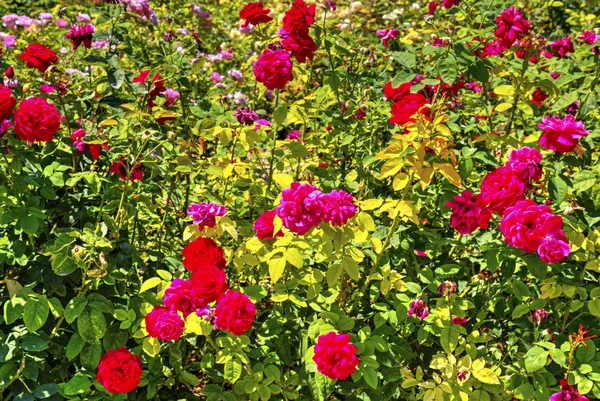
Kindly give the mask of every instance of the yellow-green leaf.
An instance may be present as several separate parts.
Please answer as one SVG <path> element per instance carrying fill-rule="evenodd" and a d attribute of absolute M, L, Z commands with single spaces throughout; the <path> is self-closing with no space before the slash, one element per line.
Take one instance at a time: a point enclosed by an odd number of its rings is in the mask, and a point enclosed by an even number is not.
<path fill-rule="evenodd" d="M 151 289 L 159 285 L 162 281 L 159 277 L 152 277 L 144 282 L 141 287 L 140 292 L 141 293 L 142 293 Z"/>
<path fill-rule="evenodd" d="M 269 270 L 269 274 L 271 278 L 273 284 L 277 282 L 282 276 L 284 272 L 286 264 L 286 260 L 282 257 L 277 257 L 279 258 L 272 259 L 268 262 Z"/>

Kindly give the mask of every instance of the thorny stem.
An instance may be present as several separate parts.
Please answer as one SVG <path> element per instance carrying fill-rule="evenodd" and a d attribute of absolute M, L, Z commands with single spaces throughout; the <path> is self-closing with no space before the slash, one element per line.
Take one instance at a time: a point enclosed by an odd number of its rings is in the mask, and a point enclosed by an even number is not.
<path fill-rule="evenodd" d="M 272 145 L 269 166 L 269 174 L 266 194 L 265 199 L 266 200 L 271 189 L 274 170 L 275 152 L 276 145 L 277 139 L 277 123 L 274 118 L 272 127 L 273 135 L 273 143 Z M 276 89 L 275 95 L 276 97 L 274 110 L 276 111 L 279 105 L 279 89 Z"/>

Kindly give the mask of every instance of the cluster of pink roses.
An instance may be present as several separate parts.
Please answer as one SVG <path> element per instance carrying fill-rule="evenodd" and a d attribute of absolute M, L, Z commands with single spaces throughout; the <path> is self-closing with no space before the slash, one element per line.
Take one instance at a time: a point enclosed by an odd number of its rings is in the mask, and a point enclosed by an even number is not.
<path fill-rule="evenodd" d="M 325 194 L 313 185 L 293 182 L 290 187 L 282 191 L 280 203 L 274 210 L 264 212 L 256 221 L 254 227 L 259 239 L 269 239 L 284 235 L 281 231 L 275 234 L 273 222 L 275 215 L 281 218 L 284 227 L 297 234 L 304 235 L 312 228 L 317 226 L 324 221 L 336 226 L 343 226 L 355 215 L 358 209 L 352 195 L 342 190 L 334 190 L 329 193 Z"/>
<path fill-rule="evenodd" d="M 460 234 L 470 234 L 478 228 L 487 228 L 493 212 L 501 214 L 500 230 L 504 235 L 508 244 L 529 253 L 537 251 L 543 261 L 547 263 L 558 263 L 571 252 L 562 228 L 563 221 L 561 217 L 554 214 L 548 206 L 538 204 L 534 201 L 525 199 L 525 193 L 531 181 L 538 181 L 542 178 L 541 154 L 537 149 L 525 147 L 511 151 L 507 164 L 485 175 L 480 187 L 481 193 L 474 196 L 471 191 L 466 190 L 459 196 L 455 196 L 453 200 L 446 203 L 452 209 L 451 224 Z"/>
<path fill-rule="evenodd" d="M 263 83 L 269 90 L 283 89 L 287 83 L 293 79 L 291 56 L 295 57 L 297 62 L 304 63 L 307 58 L 312 60 L 317 49 L 317 45 L 309 34 L 309 28 L 313 24 L 317 5 L 308 6 L 303 0 L 297 0 L 285 14 L 282 28 L 279 32 L 281 43 L 272 45 L 261 54 L 254 67 L 254 74 L 257 81 Z M 265 10 L 260 2 L 254 2 L 245 6 L 240 13 L 240 17 L 247 19 L 244 25 L 270 21 L 272 18 L 267 15 L 270 10 Z"/>
<path fill-rule="evenodd" d="M 183 266 L 192 273 L 190 279 L 175 279 L 165 293 L 163 300 L 164 306 L 155 306 L 153 310 L 145 316 L 146 330 L 151 337 L 167 341 L 178 340 L 183 333 L 185 324 L 184 320 L 190 313 L 195 313 L 199 316 L 205 316 L 206 320 L 211 321 L 216 329 L 226 330 L 237 336 L 241 335 L 250 328 L 254 320 L 256 310 L 254 305 L 246 295 L 240 292 L 229 289 L 225 270 L 226 264 L 223 250 L 214 240 L 201 237 L 187 245 L 183 250 Z"/>

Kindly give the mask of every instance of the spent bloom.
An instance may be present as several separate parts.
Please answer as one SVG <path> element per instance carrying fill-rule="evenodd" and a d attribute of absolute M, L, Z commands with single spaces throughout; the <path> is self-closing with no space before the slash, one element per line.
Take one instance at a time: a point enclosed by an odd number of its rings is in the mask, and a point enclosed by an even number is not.
<path fill-rule="evenodd" d="M 534 308 L 534 309 L 531 313 L 531 315 L 533 323 L 538 325 L 547 320 L 549 316 L 547 312 L 546 312 L 544 308 Z"/>
<path fill-rule="evenodd" d="M 452 297 L 450 296 L 457 291 L 458 287 L 456 283 L 451 281 L 443 281 L 438 287 L 438 292 L 440 295 Z"/>
<path fill-rule="evenodd" d="M 119 160 L 113 162 L 110 168 L 111 172 L 117 173 L 122 180 L 129 180 L 132 182 L 143 179 L 144 174 L 142 164 L 138 163 L 133 166 L 125 156 L 121 156 Z"/>
<path fill-rule="evenodd" d="M 359 363 L 359 359 L 356 355 L 357 349 L 354 345 L 350 343 L 350 334 L 337 334 L 334 332 L 330 332 L 319 337 L 314 349 L 313 361 L 316 363 L 318 371 L 333 380 L 337 379 L 344 380 L 350 375 L 354 373 Z"/>
<path fill-rule="evenodd" d="M 393 29 L 389 29 L 377 30 L 376 35 L 377 33 L 377 36 L 381 37 L 384 45 L 387 49 L 389 40 L 393 39 L 397 37 L 399 33 L 398 29 L 394 28 Z"/>
<path fill-rule="evenodd" d="M 562 153 L 571 152 L 575 149 L 578 144 L 578 139 L 585 137 L 589 134 L 582 121 L 576 120 L 572 115 L 568 115 L 561 119 L 555 116 L 544 116 L 541 123 L 536 126 L 544 131 L 540 138 L 539 143 L 543 148 Z"/>
<path fill-rule="evenodd" d="M 523 147 L 521 148 L 515 149 L 510 152 L 507 166 L 511 168 L 514 174 L 520 179 L 524 181 L 529 181 L 530 179 L 534 181 L 540 181 L 542 174 L 542 168 L 541 166 L 542 156 L 538 149 L 527 147 Z"/>
<path fill-rule="evenodd" d="M 459 233 L 463 235 L 472 233 L 479 228 L 487 228 L 492 215 L 491 211 L 488 210 L 481 195 L 474 195 L 470 190 L 466 190 L 460 195 L 454 196 L 454 200 L 446 203 L 447 206 L 452 209 L 452 213 L 450 221 L 452 227 L 454 227 Z"/>
<path fill-rule="evenodd" d="M 92 47 L 92 41 L 95 30 L 94 26 L 90 24 L 83 25 L 78 25 L 71 27 L 65 37 L 70 40 L 73 46 L 73 50 L 75 50 L 82 44 L 88 49 Z"/>
<path fill-rule="evenodd" d="M 417 299 L 411 302 L 410 307 L 408 311 L 408 316 L 414 316 L 420 319 L 420 320 L 424 320 L 429 314 L 429 312 L 425 303 L 423 299 L 421 298 L 417 298 Z"/>
<path fill-rule="evenodd" d="M 198 229 L 201 231 L 206 227 L 214 228 L 216 224 L 216 216 L 223 216 L 226 212 L 226 207 L 215 203 L 200 202 L 202 203 L 193 203 L 188 207 L 187 212 L 189 216 L 193 219 L 193 223 L 198 225 Z"/>
<path fill-rule="evenodd" d="M 239 108 L 239 106 L 234 114 L 240 124 L 248 125 L 252 125 L 253 123 L 259 119 L 259 118 L 258 114 L 251 109 L 249 108 Z"/>

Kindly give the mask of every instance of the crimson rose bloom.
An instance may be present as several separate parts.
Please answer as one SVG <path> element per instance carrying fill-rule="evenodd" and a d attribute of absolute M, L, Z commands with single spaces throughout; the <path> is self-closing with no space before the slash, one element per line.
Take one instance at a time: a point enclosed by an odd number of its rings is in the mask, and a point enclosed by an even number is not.
<path fill-rule="evenodd" d="M 13 113 L 13 109 L 17 102 L 16 98 L 12 94 L 12 90 L 4 85 L 0 84 L 0 122 L 1 122 L 9 118 Z"/>
<path fill-rule="evenodd" d="M 224 270 L 214 266 L 207 266 L 198 271 L 192 273 L 190 281 L 191 281 L 191 291 L 194 299 L 201 300 L 206 304 L 214 302 L 224 293 L 229 289 L 226 280 L 226 274 Z"/>
<path fill-rule="evenodd" d="M 242 28 L 246 28 L 249 24 L 256 25 L 261 22 L 267 23 L 274 19 L 268 15 L 271 11 L 270 9 L 265 9 L 263 4 L 260 2 L 252 2 L 245 5 L 239 13 L 239 17 L 246 21 L 242 24 Z"/>
<path fill-rule="evenodd" d="M 532 95 L 531 102 L 539 107 L 541 107 L 543 103 L 548 97 L 548 96 L 543 90 L 539 89 L 537 89 Z"/>
<path fill-rule="evenodd" d="M 283 236 L 283 233 L 280 229 L 276 235 L 274 235 L 274 224 L 273 222 L 276 215 L 275 210 L 270 210 L 261 214 L 254 224 L 254 230 L 256 231 L 256 235 L 259 240 L 270 240 L 277 236 Z"/>
<path fill-rule="evenodd" d="M 511 168 L 507 166 L 502 166 L 487 174 L 482 181 L 480 188 L 481 194 L 485 205 L 493 212 L 502 213 L 507 207 L 511 206 L 518 200 L 525 199 L 525 192 L 527 184 L 516 176 Z"/>
<path fill-rule="evenodd" d="M 191 282 L 192 281 L 176 278 L 171 283 L 170 287 L 166 289 L 163 301 L 164 305 L 171 310 L 177 312 L 182 312 L 183 316 L 186 317 L 191 313 L 207 305 L 206 304 L 203 299 L 198 298 L 193 290 Z"/>
<path fill-rule="evenodd" d="M 283 19 L 283 28 L 289 35 L 302 36 L 308 36 L 309 32 L 309 27 L 313 24 L 316 10 L 316 5 L 307 6 L 304 0 L 297 0 L 286 13 Z"/>
<path fill-rule="evenodd" d="M 290 52 L 295 58 L 299 63 L 304 63 L 308 57 L 308 59 L 312 60 L 314 56 L 314 53 L 318 48 L 316 44 L 313 39 L 309 36 L 305 36 L 287 35 L 282 42 L 284 49 Z"/>
<path fill-rule="evenodd" d="M 312 185 L 308 184 L 302 184 L 298 182 L 293 182 L 290 187 L 283 190 L 281 196 L 280 203 L 275 210 L 277 215 L 281 218 L 283 225 L 291 231 L 300 235 L 306 234 L 312 227 L 316 227 L 321 223 L 325 211 L 322 196 L 322 192 Z"/>
<path fill-rule="evenodd" d="M 409 94 L 412 86 L 412 82 L 407 82 L 400 85 L 398 88 L 394 88 L 391 81 L 384 86 L 384 94 L 385 98 L 395 103 L 401 100 L 405 96 Z"/>
<path fill-rule="evenodd" d="M 141 358 L 123 347 L 108 352 L 100 359 L 96 380 L 105 387 L 107 391 L 113 394 L 118 393 L 128 393 L 134 390 L 139 383 L 142 375 L 141 362 Z"/>
<path fill-rule="evenodd" d="M 331 379 L 339 379 L 344 380 L 350 375 L 354 373 L 359 362 L 357 355 L 357 348 L 350 343 L 350 334 L 340 334 L 338 335 L 334 332 L 330 332 L 319 337 L 314 349 L 313 361 L 317 364 L 318 371 Z"/>
<path fill-rule="evenodd" d="M 494 33 L 499 40 L 501 45 L 504 49 L 510 48 L 516 41 L 521 39 L 529 33 L 530 24 L 523 16 L 520 12 L 520 9 L 512 6 L 502 12 L 500 16 L 497 16 L 495 21 L 497 25 L 497 28 Z"/>
<path fill-rule="evenodd" d="M 534 181 L 540 181 L 543 172 L 541 166 L 542 156 L 538 149 L 527 147 L 523 147 L 511 151 L 509 155 L 509 160 L 506 165 L 511 168 L 518 178 L 524 181 L 528 181 L 531 179 Z"/>
<path fill-rule="evenodd" d="M 293 75 L 292 70 L 293 66 L 290 58 L 290 54 L 283 50 L 274 50 L 266 49 L 257 60 L 254 69 L 254 74 L 257 81 L 263 83 L 269 90 L 279 89 L 283 89 L 287 83 L 293 79 Z"/>
<path fill-rule="evenodd" d="M 558 263 L 568 256 L 571 250 L 571 248 L 567 242 L 561 239 L 555 238 L 549 238 L 544 241 L 537 250 L 541 260 L 549 264 L 553 264 Z"/>
<path fill-rule="evenodd" d="M 18 109 L 14 112 L 15 132 L 22 140 L 29 142 L 48 142 L 52 140 L 55 133 L 60 129 L 61 117 L 54 105 L 48 103 L 45 98 L 37 97 L 33 97 L 21 101 Z"/>
<path fill-rule="evenodd" d="M 324 207 L 323 220 L 335 226 L 342 226 L 346 224 L 350 218 L 354 217 L 358 209 L 358 206 L 354 204 L 354 200 L 353 195 L 342 190 L 334 190 L 331 192 L 320 197 Z"/>
<path fill-rule="evenodd" d="M 492 215 L 492 213 L 485 207 L 485 203 L 480 195 L 474 196 L 471 191 L 466 190 L 459 196 L 454 196 L 454 201 L 449 201 L 445 204 L 452 209 L 452 213 L 450 223 L 459 233 L 463 235 L 472 233 L 479 228 L 487 228 Z"/>
<path fill-rule="evenodd" d="M 162 306 L 155 306 L 153 310 L 145 316 L 146 330 L 151 337 L 157 338 L 166 341 L 178 340 L 183 332 L 185 323 L 178 313 L 170 310 Z"/>
<path fill-rule="evenodd" d="M 215 311 L 215 319 L 214 324 L 217 328 L 225 330 L 230 332 L 236 336 L 240 336 L 246 331 L 250 329 L 255 317 L 256 311 L 255 305 L 251 301 L 245 294 L 235 291 L 229 290 L 219 298 Z"/>
<path fill-rule="evenodd" d="M 506 210 L 499 226 L 501 231 L 504 235 L 507 243 L 528 253 L 536 252 L 547 239 L 554 238 L 567 242 L 562 229 L 563 221 L 561 217 L 553 214 L 552 210 L 547 205 L 538 205 L 534 200 L 522 200 L 517 202 Z M 554 244 L 549 246 L 554 248 Z"/>
<path fill-rule="evenodd" d="M 59 60 L 55 52 L 47 47 L 41 44 L 34 43 L 27 45 L 23 53 L 19 56 L 21 60 L 26 62 L 27 67 L 36 69 L 43 73 L 46 71 L 49 66 Z"/>
<path fill-rule="evenodd" d="M 205 238 L 201 237 L 188 244 L 183 250 L 183 264 L 186 269 L 192 272 L 201 271 L 206 268 L 213 266 L 224 269 L 226 265 L 226 261 L 224 257 L 224 251 L 215 241 L 209 238 Z"/>
<path fill-rule="evenodd" d="M 389 121 L 394 124 L 403 125 L 409 122 L 415 122 L 416 118 L 412 117 L 417 113 L 420 112 L 421 108 L 427 104 L 427 99 L 420 94 L 414 93 L 409 93 L 393 105 L 391 110 L 392 116 Z M 426 109 L 421 113 L 428 117 L 429 111 L 430 110 Z"/>
<path fill-rule="evenodd" d="M 590 133 L 586 130 L 582 121 L 577 120 L 570 114 L 563 119 L 555 116 L 550 117 L 548 116 L 543 117 L 542 123 L 536 126 L 544 131 L 540 138 L 539 143 L 543 148 L 562 153 L 571 152 L 575 149 L 578 144 L 578 139 L 586 136 Z"/>

